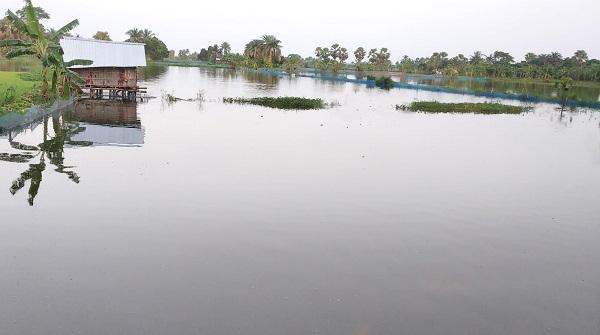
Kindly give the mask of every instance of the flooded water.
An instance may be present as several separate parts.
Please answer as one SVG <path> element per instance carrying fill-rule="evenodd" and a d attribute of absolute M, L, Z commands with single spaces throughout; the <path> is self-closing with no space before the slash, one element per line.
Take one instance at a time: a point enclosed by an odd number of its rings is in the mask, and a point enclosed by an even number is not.
<path fill-rule="evenodd" d="M 424 334 L 598 334 L 600 330 L 600 123 L 600 111 L 583 109 L 561 115 L 552 104 L 540 104 L 524 115 L 440 115 L 397 111 L 393 106 L 417 100 L 460 101 L 486 101 L 479 97 L 399 89 L 369 89 L 365 85 L 212 69 L 147 67 L 142 84 L 154 98 L 136 104 L 79 102 L 74 110 L 0 139 L 0 199 L 2 243 L 0 247 L 0 334 Z M 223 104 L 222 97 L 295 96 L 323 99 L 332 105 L 326 110 L 287 111 L 247 105 Z M 166 102 L 159 97 L 167 93 L 183 99 L 203 97 L 202 101 Z"/>

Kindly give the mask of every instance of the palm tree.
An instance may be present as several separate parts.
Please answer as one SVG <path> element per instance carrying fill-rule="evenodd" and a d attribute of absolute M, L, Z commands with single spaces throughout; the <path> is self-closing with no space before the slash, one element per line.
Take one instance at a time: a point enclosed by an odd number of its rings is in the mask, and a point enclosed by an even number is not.
<path fill-rule="evenodd" d="M 223 42 L 220 46 L 221 53 L 224 55 L 228 55 L 231 51 L 231 47 L 229 43 L 227 42 Z"/>
<path fill-rule="evenodd" d="M 0 47 L 5 46 L 14 47 L 7 55 L 7 58 L 12 58 L 24 55 L 32 55 L 39 59 L 42 63 L 43 98 L 48 98 L 48 88 L 49 90 L 47 75 L 49 66 L 64 66 L 61 62 L 62 58 L 62 47 L 56 42 L 59 36 L 63 35 L 74 28 L 80 23 L 76 19 L 59 29 L 51 36 L 47 39 L 44 35 L 35 10 L 30 0 L 25 0 L 26 6 L 22 9 L 25 13 L 27 20 L 25 21 L 11 11 L 7 11 L 6 16 L 20 32 L 24 33 L 28 40 L 6 40 L 0 41 Z"/>
<path fill-rule="evenodd" d="M 588 59 L 588 57 L 587 53 L 583 50 L 577 50 L 574 54 L 575 62 L 580 66 L 586 63 Z"/>
<path fill-rule="evenodd" d="M 133 42 L 136 43 L 142 42 L 142 31 L 139 29 L 137 28 L 133 28 L 129 30 L 125 33 L 130 37 L 125 41 L 129 42 Z"/>
<path fill-rule="evenodd" d="M 286 57 L 284 61 L 284 65 L 290 75 L 294 74 L 298 69 L 299 68 L 301 63 L 302 63 L 302 57 L 299 55 L 295 54 L 291 54 Z"/>
<path fill-rule="evenodd" d="M 524 57 L 525 61 L 525 63 L 529 65 L 535 60 L 536 56 L 536 54 L 532 52 L 528 52 Z"/>
<path fill-rule="evenodd" d="M 258 58 L 258 57 L 261 53 L 261 49 L 262 41 L 258 39 L 255 39 L 246 44 L 244 54 L 245 55 L 252 59 Z"/>
<path fill-rule="evenodd" d="M 267 62 L 273 63 L 273 60 L 277 62 L 281 61 L 281 44 L 280 46 L 281 41 L 276 38 L 275 36 L 271 35 L 263 35 L 262 38 L 261 52 L 263 56 L 263 59 Z"/>
<path fill-rule="evenodd" d="M 475 51 L 473 55 L 469 58 L 469 61 L 471 65 L 477 65 L 482 61 L 485 59 L 485 55 L 480 51 Z"/>
<path fill-rule="evenodd" d="M 550 55 L 550 61 L 552 65 L 556 67 L 560 67 L 564 64 L 564 60 L 560 52 L 552 52 Z"/>
<path fill-rule="evenodd" d="M 144 42 L 149 40 L 154 37 L 155 37 L 155 35 L 152 31 L 147 29 L 143 29 L 141 32 L 141 38 Z"/>
<path fill-rule="evenodd" d="M 362 61 L 366 56 L 366 52 L 364 48 L 363 47 L 359 47 L 354 51 L 354 55 L 357 63 L 361 63 Z"/>

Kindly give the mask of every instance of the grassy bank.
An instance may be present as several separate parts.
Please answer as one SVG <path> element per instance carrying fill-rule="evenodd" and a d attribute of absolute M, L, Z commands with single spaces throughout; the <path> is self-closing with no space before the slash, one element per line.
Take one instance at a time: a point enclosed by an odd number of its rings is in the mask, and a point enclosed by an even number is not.
<path fill-rule="evenodd" d="M 4 115 L 9 111 L 19 112 L 28 109 L 32 103 L 38 102 L 40 96 L 41 80 L 36 73 L 4 72 L 0 72 L 0 116 Z"/>
<path fill-rule="evenodd" d="M 532 107 L 524 107 L 500 104 L 498 103 L 443 103 L 435 101 L 421 101 L 417 102 L 413 102 L 408 105 L 396 105 L 396 110 L 401 110 L 416 111 L 432 113 L 463 113 L 486 114 L 518 114 L 530 111 Z"/>

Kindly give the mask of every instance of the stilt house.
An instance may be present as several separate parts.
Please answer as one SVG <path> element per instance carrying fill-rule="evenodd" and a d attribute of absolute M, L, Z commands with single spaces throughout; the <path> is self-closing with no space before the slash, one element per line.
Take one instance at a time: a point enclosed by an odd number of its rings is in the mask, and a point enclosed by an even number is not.
<path fill-rule="evenodd" d="M 138 43 L 107 41 L 68 37 L 64 37 L 59 41 L 64 53 L 63 57 L 66 62 L 76 59 L 93 60 L 92 64 L 88 66 L 77 65 L 69 68 L 77 73 L 86 82 L 81 88 L 89 90 L 90 97 L 101 98 L 106 90 L 110 97 L 115 97 L 129 98 L 134 97 L 138 93 L 145 93 L 145 87 L 138 87 L 138 68 L 146 65 L 144 44 Z"/>

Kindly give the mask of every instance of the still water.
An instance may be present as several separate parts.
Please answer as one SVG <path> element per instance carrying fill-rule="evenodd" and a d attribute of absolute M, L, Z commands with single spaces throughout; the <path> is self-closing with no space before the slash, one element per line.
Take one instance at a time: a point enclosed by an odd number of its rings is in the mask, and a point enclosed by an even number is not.
<path fill-rule="evenodd" d="M 137 104 L 77 103 L 75 110 L 0 139 L 0 198 L 2 242 L 0 246 L 0 334 L 291 334 L 599 334 L 600 325 L 600 113 L 591 109 L 568 112 L 561 118 L 554 105 L 543 104 L 524 115 L 439 115 L 398 111 L 393 106 L 418 100 L 461 101 L 486 101 L 478 97 L 397 89 L 387 91 L 356 84 L 209 69 L 148 67 L 143 74 L 149 94 L 157 97 Z M 293 96 L 325 99 L 332 106 L 326 110 L 288 111 L 222 103 L 222 97 Z M 204 101 L 180 101 L 169 104 L 160 98 L 165 92 L 184 99 L 202 96 Z"/>

